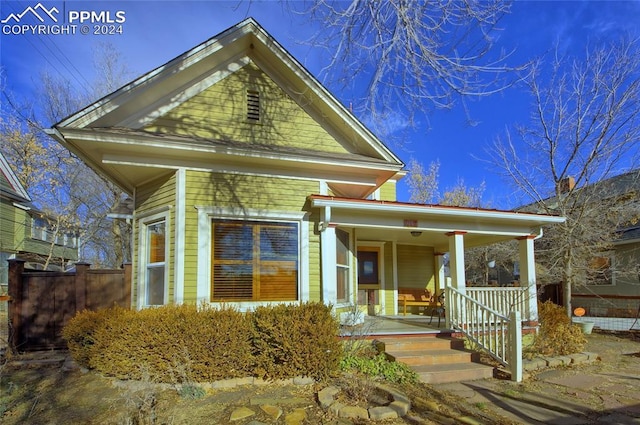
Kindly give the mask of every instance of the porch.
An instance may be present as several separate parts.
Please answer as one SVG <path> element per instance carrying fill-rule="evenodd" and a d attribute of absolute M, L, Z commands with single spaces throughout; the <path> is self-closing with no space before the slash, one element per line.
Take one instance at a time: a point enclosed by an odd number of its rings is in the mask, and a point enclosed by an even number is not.
<path fill-rule="evenodd" d="M 444 318 L 439 323 L 438 318 L 434 316 L 433 319 L 429 316 L 423 315 L 411 314 L 407 315 L 365 316 L 363 322 L 355 326 L 341 326 L 341 337 L 354 337 L 370 339 L 382 336 L 416 336 L 450 334 L 454 331 L 446 327 Z"/>

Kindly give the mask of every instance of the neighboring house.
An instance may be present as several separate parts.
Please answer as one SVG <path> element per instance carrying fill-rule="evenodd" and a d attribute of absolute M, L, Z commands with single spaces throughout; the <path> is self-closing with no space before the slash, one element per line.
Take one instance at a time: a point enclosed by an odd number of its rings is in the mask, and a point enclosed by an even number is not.
<path fill-rule="evenodd" d="M 253 19 L 247 19 L 54 125 L 49 134 L 127 192 L 133 200 L 134 251 L 132 305 L 137 308 L 173 303 L 222 303 L 246 309 L 273 302 L 322 301 L 345 313 L 355 304 L 367 305 L 369 314 L 398 314 L 398 289 L 408 287 L 438 290 L 445 285 L 443 254 L 449 253 L 452 286 L 464 290 L 464 248 L 518 238 L 520 249 L 520 277 L 525 286 L 535 281 L 533 241 L 542 225 L 562 221 L 557 216 L 403 203 L 396 200 L 396 184 L 405 174 L 403 162 L 392 152 Z M 532 319 L 538 319 L 533 284 Z"/>
<path fill-rule="evenodd" d="M 613 203 L 614 208 L 625 209 L 632 217 L 617 229 L 618 237 L 612 243 L 612 249 L 593 259 L 591 265 L 593 270 L 585 276 L 585 285 L 574 289 L 572 296 L 572 303 L 574 307 L 581 307 L 585 309 L 588 316 L 602 317 L 635 318 L 640 310 L 640 170 L 636 170 L 595 183 L 600 187 L 599 192 L 604 193 L 608 200 L 607 204 Z"/>
<path fill-rule="evenodd" d="M 49 269 L 61 270 L 69 264 L 78 261 L 78 241 L 75 233 L 53 232 L 50 225 L 50 218 L 35 208 L 30 197 L 7 162 L 4 156 L 0 152 L 0 284 L 4 285 L 8 284 L 7 265 L 7 260 L 13 258 L 20 258 L 26 261 L 26 268 L 42 269 L 50 256 Z"/>

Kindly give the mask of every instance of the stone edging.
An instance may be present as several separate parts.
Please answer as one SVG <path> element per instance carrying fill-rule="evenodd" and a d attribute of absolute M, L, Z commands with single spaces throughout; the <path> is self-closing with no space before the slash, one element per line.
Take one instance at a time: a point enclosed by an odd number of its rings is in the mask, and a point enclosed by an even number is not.
<path fill-rule="evenodd" d="M 566 366 L 574 364 L 591 363 L 598 359 L 598 354 L 591 352 L 583 352 L 562 356 L 549 357 L 547 356 L 539 356 L 532 359 L 523 359 L 523 370 L 528 372 L 546 368 Z"/>
<path fill-rule="evenodd" d="M 319 391 L 317 395 L 320 404 L 322 408 L 327 409 L 340 418 L 356 419 L 380 420 L 397 418 L 406 415 L 411 407 L 410 399 L 405 395 L 394 389 L 384 384 L 376 384 L 376 388 L 389 394 L 393 401 L 385 406 L 378 406 L 367 409 L 361 407 L 346 405 L 335 400 L 335 396 L 342 391 L 336 386 L 329 386 Z"/>

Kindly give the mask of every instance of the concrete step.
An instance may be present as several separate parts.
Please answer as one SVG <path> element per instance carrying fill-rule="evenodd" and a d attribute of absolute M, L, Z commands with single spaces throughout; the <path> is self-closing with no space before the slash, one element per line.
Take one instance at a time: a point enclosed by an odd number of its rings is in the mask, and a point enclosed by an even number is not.
<path fill-rule="evenodd" d="M 386 352 L 388 358 L 410 365 L 432 365 L 445 364 L 468 363 L 472 361 L 474 353 L 460 350 L 444 349 L 440 349 L 438 350 L 404 351 L 396 351 Z"/>
<path fill-rule="evenodd" d="M 387 352 L 392 351 L 396 352 L 403 351 L 415 351 L 449 349 L 464 349 L 464 340 L 446 337 L 446 338 L 430 336 L 425 337 L 414 337 L 392 338 L 382 338 L 377 340 L 376 344 L 379 350 Z"/>
<path fill-rule="evenodd" d="M 490 378 L 494 377 L 494 367 L 477 363 L 461 363 L 457 364 L 429 365 L 411 366 L 418 375 L 421 381 L 425 383 L 432 384 L 458 382 Z"/>
<path fill-rule="evenodd" d="M 424 337 L 381 338 L 376 343 L 379 350 L 384 351 L 389 359 L 409 365 L 418 375 L 421 381 L 429 384 L 466 381 L 493 377 L 495 368 L 477 362 L 479 355 L 464 348 L 464 341 L 460 339 L 428 336 Z"/>

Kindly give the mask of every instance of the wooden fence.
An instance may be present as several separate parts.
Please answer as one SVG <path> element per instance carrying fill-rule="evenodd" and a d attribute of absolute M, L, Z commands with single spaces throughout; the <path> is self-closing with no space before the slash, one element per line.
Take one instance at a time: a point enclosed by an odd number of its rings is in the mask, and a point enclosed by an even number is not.
<path fill-rule="evenodd" d="M 131 264 L 126 264 L 122 269 L 108 270 L 90 269 L 90 264 L 77 262 L 75 272 L 57 272 L 24 270 L 24 260 L 14 259 L 9 261 L 9 279 L 8 292 L 9 298 L 8 321 L 9 345 L 13 351 L 28 351 L 67 348 L 60 331 L 78 311 L 106 308 L 116 305 L 126 308 L 131 307 Z"/>

